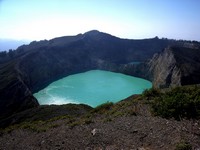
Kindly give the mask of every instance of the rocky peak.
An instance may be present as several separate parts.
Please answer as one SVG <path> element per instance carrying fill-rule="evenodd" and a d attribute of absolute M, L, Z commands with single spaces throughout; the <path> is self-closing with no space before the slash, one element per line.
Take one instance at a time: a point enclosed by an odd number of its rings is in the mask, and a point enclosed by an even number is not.
<path fill-rule="evenodd" d="M 90 30 L 92 31 L 85 32 L 84 35 L 90 35 L 94 36 L 100 33 L 98 30 Z"/>
<path fill-rule="evenodd" d="M 98 31 L 99 30 L 92 30 L 90 31 L 89 31 L 83 34 L 83 36 L 87 38 L 88 40 L 88 38 L 94 40 L 94 41 L 107 40 L 113 40 L 120 39 L 116 37 L 106 33 Z"/>

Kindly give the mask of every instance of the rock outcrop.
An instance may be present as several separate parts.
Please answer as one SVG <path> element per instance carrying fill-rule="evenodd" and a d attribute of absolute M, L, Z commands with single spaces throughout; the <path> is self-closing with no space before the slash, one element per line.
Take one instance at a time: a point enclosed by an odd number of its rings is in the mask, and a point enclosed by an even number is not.
<path fill-rule="evenodd" d="M 152 78 L 153 86 L 157 88 L 164 88 L 176 86 L 188 85 L 195 84 L 199 84 L 200 82 L 200 48 L 196 47 L 173 46 L 174 47 L 169 47 L 165 49 L 162 53 L 158 54 L 155 54 L 152 59 L 148 62 L 149 70 L 151 73 Z"/>
<path fill-rule="evenodd" d="M 0 74 L 1 78 L 0 83 L 0 103 L 1 101 L 0 110 L 0 119 L 4 118 L 13 114 L 14 113 L 21 111 L 22 111 L 29 108 L 36 107 L 39 105 L 37 101 L 33 96 L 32 93 L 25 83 L 24 84 L 25 79 L 21 76 L 19 71 L 17 68 L 16 62 L 14 61 L 12 62 L 4 65 L 0 67 Z"/>

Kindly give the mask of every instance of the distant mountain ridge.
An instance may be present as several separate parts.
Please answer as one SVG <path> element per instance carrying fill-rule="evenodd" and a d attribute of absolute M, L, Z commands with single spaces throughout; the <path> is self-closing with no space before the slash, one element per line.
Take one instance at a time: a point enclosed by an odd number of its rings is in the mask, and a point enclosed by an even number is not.
<path fill-rule="evenodd" d="M 14 49 L 14 50 L 18 48 L 20 46 L 24 44 L 27 44 L 31 42 L 27 40 L 18 40 L 4 39 L 0 39 L 0 52 L 3 51 L 9 51 L 10 49 Z"/>
<path fill-rule="evenodd" d="M 6 53 L 2 53 L 0 56 L 0 100 L 1 104 L 0 109 L 0 119 L 8 116 L 14 113 L 28 108 L 35 107 L 39 105 L 37 101 L 32 94 L 54 81 L 68 75 L 94 69 L 101 69 L 128 74 L 147 79 L 153 82 L 154 86 L 156 87 L 176 85 L 193 84 L 199 83 L 198 77 L 199 71 L 195 70 L 194 80 L 190 83 L 180 81 L 179 83 L 171 82 L 173 78 L 171 78 L 167 74 L 171 66 L 170 64 L 174 62 L 178 62 L 176 66 L 178 70 L 184 70 L 184 65 L 185 61 L 189 61 L 189 66 L 194 63 L 198 66 L 194 68 L 198 68 L 199 64 L 199 60 L 195 61 L 190 61 L 193 60 L 194 52 L 198 51 L 197 57 L 199 54 L 199 42 L 179 41 L 164 39 L 160 39 L 156 37 L 151 39 L 137 40 L 122 39 L 96 30 L 92 30 L 83 34 L 79 34 L 75 36 L 68 36 L 57 38 L 50 40 L 45 40 L 37 42 L 35 41 L 27 45 L 20 46 L 17 50 Z M 164 49 L 175 45 L 181 49 L 181 60 L 177 61 L 179 57 L 179 52 L 175 51 L 168 54 Z M 194 73 L 189 71 L 185 77 L 190 78 L 190 75 Z M 142 62 L 139 64 L 130 64 L 133 62 Z M 159 72 L 163 72 L 161 78 Z M 184 77 L 182 73 L 180 78 Z M 169 64 L 167 67 L 164 63 Z M 182 52 L 188 51 L 186 54 Z M 191 55 L 186 55 L 191 52 Z M 175 74 L 170 75 L 173 77 Z"/>

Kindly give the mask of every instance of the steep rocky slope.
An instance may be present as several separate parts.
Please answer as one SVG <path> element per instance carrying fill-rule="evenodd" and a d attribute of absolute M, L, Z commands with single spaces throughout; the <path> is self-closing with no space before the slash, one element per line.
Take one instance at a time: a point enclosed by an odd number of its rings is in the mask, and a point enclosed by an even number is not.
<path fill-rule="evenodd" d="M 13 114 L 14 113 L 25 110 L 26 109 L 38 106 L 39 105 L 37 101 L 33 96 L 32 93 L 25 82 L 24 83 L 24 78 L 22 77 L 20 72 L 17 67 L 16 62 L 17 61 L 14 61 L 10 62 L 0 66 L 0 104 L 1 102 L 0 109 L 0 119 L 2 119 L 2 118 Z"/>
<path fill-rule="evenodd" d="M 159 88 L 164 88 L 172 86 L 177 86 L 195 84 L 199 84 L 200 82 L 200 48 L 198 47 L 178 46 L 172 46 L 174 47 L 169 47 L 165 49 L 162 53 L 158 54 L 155 54 L 153 58 L 148 62 L 149 68 L 149 72 L 153 73 L 152 74 L 152 80 L 154 87 Z"/>

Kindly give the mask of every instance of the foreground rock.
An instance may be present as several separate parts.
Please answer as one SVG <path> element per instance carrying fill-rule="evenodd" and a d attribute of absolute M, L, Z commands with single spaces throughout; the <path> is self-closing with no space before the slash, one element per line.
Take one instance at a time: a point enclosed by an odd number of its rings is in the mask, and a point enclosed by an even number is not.
<path fill-rule="evenodd" d="M 127 149 L 125 150 L 133 149 L 137 149 L 141 148 L 150 150 L 169 149 L 174 149 L 179 142 L 184 139 L 190 140 L 194 144 L 196 148 L 200 147 L 198 143 L 199 137 L 193 134 L 190 128 L 193 127 L 193 124 L 180 122 L 174 122 L 162 119 L 157 118 L 141 117 L 120 117 L 110 122 L 102 123 L 92 123 L 88 125 L 77 126 L 72 129 L 65 125 L 64 124 L 58 127 L 52 129 L 46 132 L 40 133 L 34 132 L 27 130 L 16 130 L 8 134 L 4 135 L 0 137 L 0 148 L 8 150 L 14 149 L 19 150 L 24 149 L 28 150 L 33 149 L 52 149 L 50 150 L 59 149 L 107 149 L 114 150 Z M 91 134 L 91 130 L 95 128 L 100 131 L 94 135 Z M 195 126 L 195 130 L 199 130 Z"/>
<path fill-rule="evenodd" d="M 200 149 L 200 122 L 197 120 L 190 121 L 186 120 L 179 121 L 163 119 L 158 117 L 153 117 L 150 115 L 148 107 L 144 104 L 133 105 L 129 98 L 127 102 L 121 102 L 108 108 L 106 105 L 107 112 L 103 109 L 99 109 L 83 116 L 79 115 L 79 117 L 74 118 L 64 117 L 44 122 L 43 121 L 37 122 L 37 126 L 34 122 L 31 124 L 27 124 L 23 123 L 22 125 L 4 133 L 0 134 L 0 149 L 13 150 L 11 149 L 19 150 L 24 149 L 28 150 L 35 149 L 50 149 L 48 150 L 61 149 L 65 150 L 72 149 L 84 149 L 88 150 L 93 149 L 122 150 L 120 149 L 129 150 L 131 149 L 136 150 L 140 149 L 143 150 L 163 150 L 174 149 L 180 146 L 189 147 L 195 149 Z M 125 114 L 122 112 L 132 111 L 134 110 L 136 114 L 133 115 L 129 113 Z M 144 110 L 148 112 L 146 114 Z"/>

